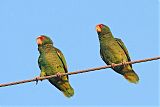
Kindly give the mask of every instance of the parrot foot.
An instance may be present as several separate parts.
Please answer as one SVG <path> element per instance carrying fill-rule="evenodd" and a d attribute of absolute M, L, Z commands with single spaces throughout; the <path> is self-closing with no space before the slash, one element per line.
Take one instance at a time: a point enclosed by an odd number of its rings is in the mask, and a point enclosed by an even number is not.
<path fill-rule="evenodd" d="M 40 76 L 36 76 L 38 77 L 35 77 L 36 83 L 37 86 Z M 41 79 L 41 81 L 42 81 L 42 80 Z"/>
<path fill-rule="evenodd" d="M 125 67 L 127 66 L 126 61 L 122 61 L 122 65 Z"/>
<path fill-rule="evenodd" d="M 58 72 L 56 73 L 56 77 L 61 78 L 62 77 L 62 73 Z"/>
<path fill-rule="evenodd" d="M 111 67 L 114 68 L 115 67 L 115 63 L 111 63 Z"/>

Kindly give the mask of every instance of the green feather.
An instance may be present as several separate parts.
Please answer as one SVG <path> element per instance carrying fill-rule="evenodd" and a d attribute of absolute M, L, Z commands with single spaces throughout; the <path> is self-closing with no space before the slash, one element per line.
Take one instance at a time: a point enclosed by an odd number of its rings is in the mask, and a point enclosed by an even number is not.
<path fill-rule="evenodd" d="M 109 27 L 102 24 L 100 25 L 96 25 L 101 27 L 101 30 L 99 31 L 97 31 L 99 39 L 100 45 L 100 54 L 102 59 L 106 64 L 119 63 L 125 62 L 127 61 L 131 61 L 128 51 L 126 47 L 123 42 L 119 39 L 118 38 L 114 38 L 114 37 L 111 32 Z M 137 74 L 133 71 L 131 63 L 130 65 L 123 66 L 119 66 L 112 68 L 113 70 L 122 75 L 129 81 L 133 83 L 137 83 L 139 80 L 139 78 Z"/>
<path fill-rule="evenodd" d="M 66 61 L 64 57 L 64 56 L 60 50 L 53 46 L 53 42 L 52 41 L 49 37 L 45 36 L 42 36 L 46 39 L 43 40 L 41 45 L 38 45 L 38 49 L 40 54 L 38 61 L 39 67 L 41 69 L 41 73 L 40 76 L 45 76 L 54 75 L 58 73 L 58 72 L 61 73 L 66 73 L 68 72 L 67 67 Z M 49 79 L 49 82 L 61 91 L 63 92 L 66 97 L 70 97 L 74 95 L 74 91 L 70 84 L 69 83 L 68 76 L 64 76 L 60 78 L 56 77 L 58 78 L 53 78 Z"/>
<path fill-rule="evenodd" d="M 126 47 L 122 41 L 121 39 L 117 38 L 114 39 L 117 41 L 117 42 L 121 47 L 125 53 L 128 59 L 128 61 L 131 61 L 129 54 L 129 53 Z M 132 64 L 129 65 L 132 67 Z"/>

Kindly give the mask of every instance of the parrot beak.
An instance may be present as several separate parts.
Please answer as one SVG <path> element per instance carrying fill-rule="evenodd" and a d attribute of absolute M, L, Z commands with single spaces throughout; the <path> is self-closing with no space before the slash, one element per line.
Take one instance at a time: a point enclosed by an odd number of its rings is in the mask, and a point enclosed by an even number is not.
<path fill-rule="evenodd" d="M 100 24 L 96 26 L 96 30 L 97 32 L 101 32 L 103 30 L 101 29 L 103 25 L 101 24 Z"/>
<path fill-rule="evenodd" d="M 38 45 L 42 45 L 42 36 L 39 36 L 36 41 Z"/>

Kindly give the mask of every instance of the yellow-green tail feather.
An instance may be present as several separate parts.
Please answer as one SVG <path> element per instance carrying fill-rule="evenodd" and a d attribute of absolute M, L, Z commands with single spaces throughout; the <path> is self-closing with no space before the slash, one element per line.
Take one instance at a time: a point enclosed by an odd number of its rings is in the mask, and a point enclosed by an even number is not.
<path fill-rule="evenodd" d="M 61 90 L 65 96 L 69 98 L 73 96 L 74 94 L 74 90 L 67 81 L 66 83 L 65 81 L 65 83 L 61 85 Z"/>
<path fill-rule="evenodd" d="M 137 84 L 139 80 L 139 78 L 137 74 L 132 70 L 130 71 L 125 72 L 123 76 L 125 76 L 123 77 L 129 81 L 129 82 Z"/>
<path fill-rule="evenodd" d="M 73 96 L 74 94 L 74 90 L 69 83 L 69 81 L 68 80 L 64 81 L 53 81 L 56 79 L 52 78 L 48 80 L 50 81 L 49 82 L 52 84 L 58 89 L 67 97 L 69 98 Z"/>

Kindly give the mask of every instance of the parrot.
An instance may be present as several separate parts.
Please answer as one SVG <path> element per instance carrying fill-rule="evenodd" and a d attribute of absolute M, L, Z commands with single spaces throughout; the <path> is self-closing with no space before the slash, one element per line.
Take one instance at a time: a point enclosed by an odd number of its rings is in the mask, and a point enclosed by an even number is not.
<path fill-rule="evenodd" d="M 67 64 L 64 56 L 60 50 L 54 46 L 52 41 L 48 36 L 44 35 L 41 35 L 37 37 L 36 41 L 38 45 L 38 50 L 40 54 L 39 58 L 38 59 L 38 64 L 41 71 L 40 76 L 38 77 L 43 77 L 53 75 L 58 75 L 54 78 L 52 78 L 48 79 L 51 84 L 53 85 L 62 92 L 65 96 L 69 98 L 73 96 L 74 94 L 74 90 L 71 86 L 69 82 L 69 80 L 68 76 L 61 76 L 62 73 L 66 73 L 68 72 L 67 68 Z"/>
<path fill-rule="evenodd" d="M 118 38 L 114 38 L 114 37 L 111 32 L 109 27 L 103 24 L 98 24 L 97 26 L 96 24 L 96 29 L 98 36 L 100 44 L 100 55 L 102 59 L 107 65 L 111 65 L 112 69 L 116 72 L 122 75 L 124 75 L 122 76 L 130 82 L 133 83 L 138 83 L 139 79 L 138 75 L 137 75 L 133 69 L 131 64 L 124 65 L 120 66 L 116 66 L 115 68 L 114 64 L 122 63 L 125 64 L 125 62 L 131 61 L 129 54 L 129 53 L 126 47 L 122 41 L 122 40 Z"/>

